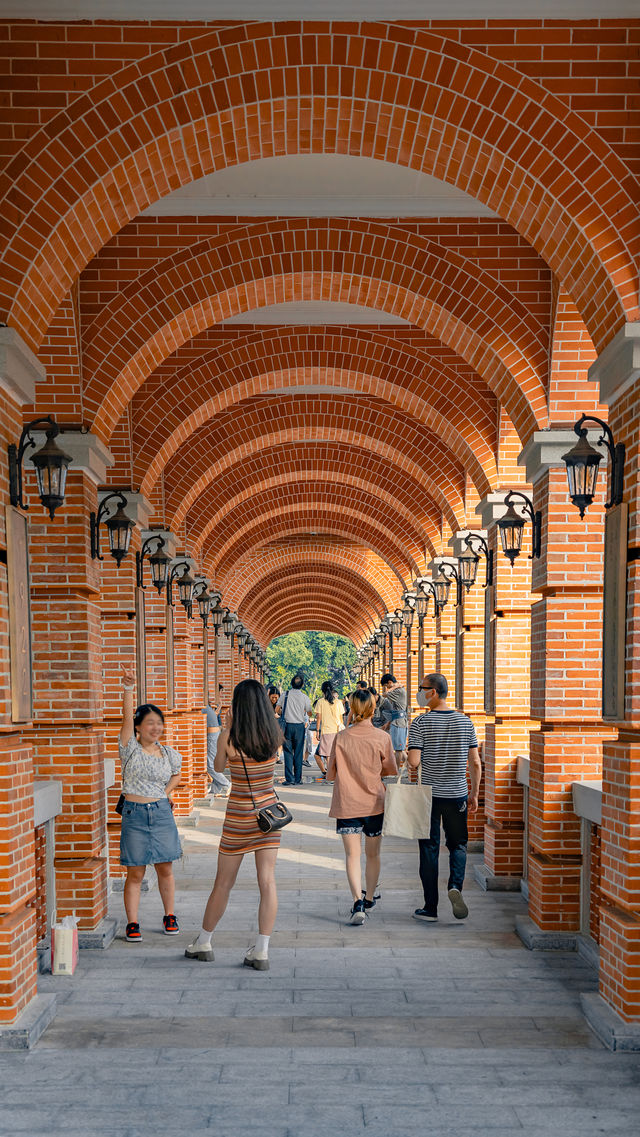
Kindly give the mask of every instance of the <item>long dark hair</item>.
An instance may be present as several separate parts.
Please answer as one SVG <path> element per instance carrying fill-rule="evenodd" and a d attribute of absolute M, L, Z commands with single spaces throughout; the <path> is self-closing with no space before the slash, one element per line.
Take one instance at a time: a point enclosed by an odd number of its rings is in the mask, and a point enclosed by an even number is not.
<path fill-rule="evenodd" d="M 234 690 L 231 711 L 232 717 L 229 738 L 231 744 L 236 751 L 258 762 L 263 762 L 273 758 L 283 742 L 282 732 L 277 724 L 272 705 L 268 699 L 263 686 L 255 679 L 245 679 L 238 683 Z"/>
<path fill-rule="evenodd" d="M 333 704 L 336 698 L 336 693 L 334 687 L 330 681 L 325 681 L 321 687 L 322 693 L 327 702 Z"/>

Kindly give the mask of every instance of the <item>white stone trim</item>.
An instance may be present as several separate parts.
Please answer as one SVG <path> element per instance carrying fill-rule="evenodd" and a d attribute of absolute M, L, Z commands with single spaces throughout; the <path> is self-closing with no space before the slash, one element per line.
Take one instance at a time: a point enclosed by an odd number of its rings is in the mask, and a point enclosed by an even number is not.
<path fill-rule="evenodd" d="M 596 825 L 602 825 L 602 780 L 590 780 L 572 783 L 572 793 L 574 812 L 579 816 Z"/>
<path fill-rule="evenodd" d="M 391 9 L 387 0 L 324 0 L 320 7 L 311 0 L 183 0 L 177 9 L 173 0 L 109 0 L 107 14 L 103 0 L 4 0 L 2 18 L 74 21 L 108 19 L 112 21 L 149 20 L 236 20 L 364 20 L 404 20 L 509 19 L 572 19 L 637 17 L 637 0 L 610 0 L 609 5 L 602 0 L 529 0 L 464 0 L 396 0 Z"/>
<path fill-rule="evenodd" d="M 564 464 L 561 456 L 578 443 L 578 437 L 573 430 L 542 430 L 534 433 L 521 452 L 518 459 L 518 465 L 525 467 L 527 482 L 533 484 L 551 468 L 562 468 Z"/>
<path fill-rule="evenodd" d="M 505 489 L 489 495 L 476 506 L 475 513 L 480 516 L 483 530 L 487 531 L 503 517 L 507 511 L 507 507 L 504 503 L 504 499 L 509 491 Z"/>
<path fill-rule="evenodd" d="M 17 405 L 33 404 L 35 400 L 36 383 L 46 383 L 46 370 L 16 330 L 10 327 L 0 327 L 0 386 Z"/>
<path fill-rule="evenodd" d="M 472 532 L 477 536 L 483 537 L 486 542 L 488 538 L 488 531 L 478 528 L 476 529 L 466 529 L 457 532 L 450 539 L 448 543 L 452 549 L 453 556 L 457 559 L 463 554 L 468 552 L 468 547 L 465 542 L 465 538 Z"/>
<path fill-rule="evenodd" d="M 62 813 L 62 783 L 57 781 L 34 781 L 33 786 L 33 821 L 34 827 L 39 827 Z"/>
<path fill-rule="evenodd" d="M 163 551 L 166 555 L 175 560 L 179 537 L 171 531 L 163 528 L 151 528 L 142 527 L 141 532 L 141 543 L 144 544 L 147 539 L 154 537 L 158 537 L 163 539 L 165 543 Z"/>
<path fill-rule="evenodd" d="M 609 406 L 618 400 L 640 377 L 640 322 L 626 323 L 604 349 L 588 370 L 588 380 L 599 383 L 601 401 Z"/>

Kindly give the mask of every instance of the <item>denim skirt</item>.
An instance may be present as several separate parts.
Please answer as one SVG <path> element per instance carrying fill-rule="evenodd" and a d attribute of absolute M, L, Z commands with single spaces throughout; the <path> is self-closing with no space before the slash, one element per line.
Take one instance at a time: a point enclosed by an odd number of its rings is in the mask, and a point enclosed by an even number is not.
<path fill-rule="evenodd" d="M 394 750 L 404 750 L 407 742 L 408 730 L 406 726 L 397 726 L 392 722 L 390 726 L 390 734 L 392 745 Z"/>
<path fill-rule="evenodd" d="M 143 866 L 174 861 L 181 858 L 182 852 L 177 828 L 168 798 L 164 797 L 155 802 L 147 803 L 125 802 L 122 817 L 120 841 L 120 863 L 124 866 Z"/>

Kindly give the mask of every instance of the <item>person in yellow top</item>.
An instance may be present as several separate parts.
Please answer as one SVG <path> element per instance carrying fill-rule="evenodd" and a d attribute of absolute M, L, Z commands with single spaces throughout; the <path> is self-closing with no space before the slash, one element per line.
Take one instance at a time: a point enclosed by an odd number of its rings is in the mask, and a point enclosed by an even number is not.
<path fill-rule="evenodd" d="M 326 761 L 330 754 L 333 742 L 337 734 L 344 729 L 344 719 L 345 709 L 343 703 L 338 697 L 330 681 L 326 681 L 321 687 L 322 697 L 315 703 L 316 724 L 317 734 L 319 741 L 316 753 L 316 761 L 323 777 L 326 777 L 327 768 Z"/>

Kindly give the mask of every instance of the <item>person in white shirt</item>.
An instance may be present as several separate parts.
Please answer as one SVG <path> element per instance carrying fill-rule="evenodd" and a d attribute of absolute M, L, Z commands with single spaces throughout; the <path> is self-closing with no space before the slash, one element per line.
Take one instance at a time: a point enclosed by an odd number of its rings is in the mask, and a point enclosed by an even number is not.
<path fill-rule="evenodd" d="M 301 785 L 306 725 L 312 710 L 312 706 L 309 698 L 303 690 L 303 677 L 298 674 L 293 676 L 290 689 L 278 701 L 275 712 L 282 716 L 282 724 L 284 736 L 284 754 L 285 776 L 282 784 L 291 785 Z"/>

